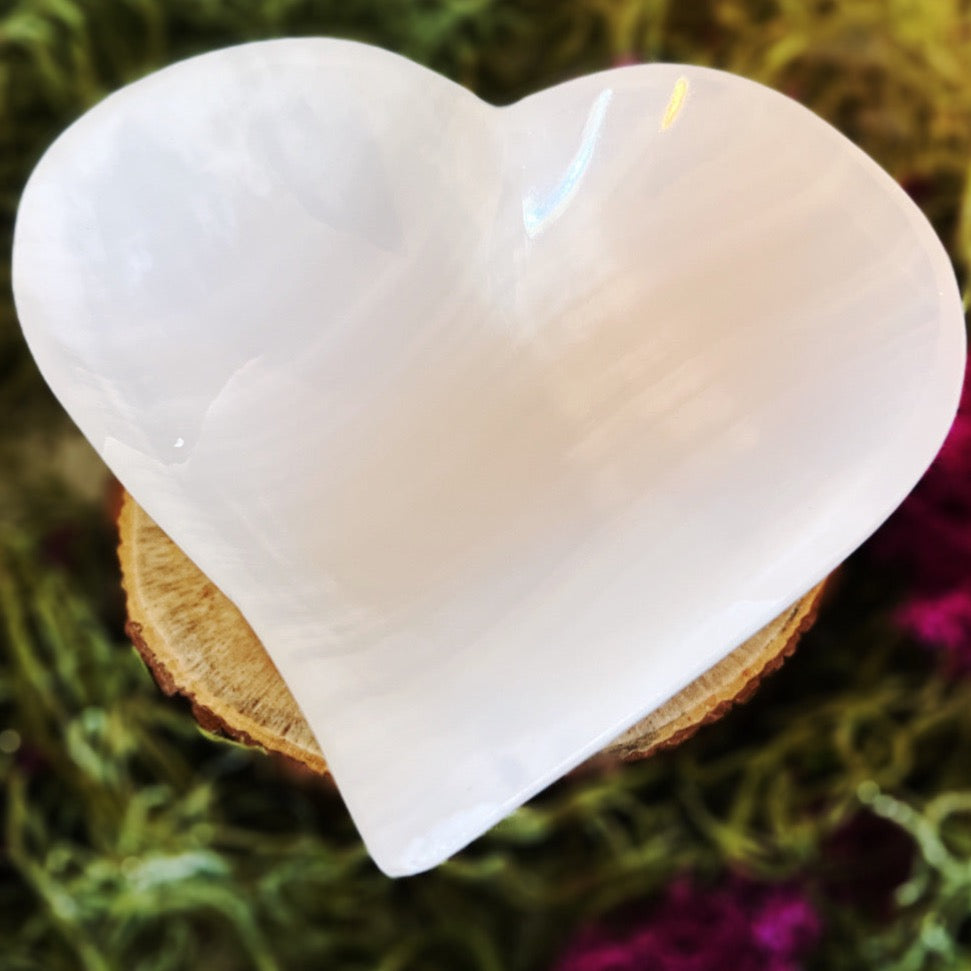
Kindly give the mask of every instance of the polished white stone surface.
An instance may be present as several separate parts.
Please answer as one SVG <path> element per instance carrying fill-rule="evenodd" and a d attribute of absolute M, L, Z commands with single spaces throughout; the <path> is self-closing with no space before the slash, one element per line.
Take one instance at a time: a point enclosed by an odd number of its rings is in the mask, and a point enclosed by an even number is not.
<path fill-rule="evenodd" d="M 180 63 L 108 97 L 55 142 L 28 183 L 16 228 L 13 286 L 25 334 L 45 378 L 104 460 L 163 528 L 237 604 L 264 642 L 301 705 L 376 862 L 393 876 L 434 866 L 678 690 L 818 582 L 878 526 L 913 486 L 940 446 L 956 407 L 966 347 L 957 288 L 944 251 L 922 215 L 890 178 L 837 132 L 791 100 L 748 81 L 706 69 L 669 65 L 626 67 L 574 81 L 500 110 L 403 58 L 350 42 L 306 38 L 243 46 Z"/>

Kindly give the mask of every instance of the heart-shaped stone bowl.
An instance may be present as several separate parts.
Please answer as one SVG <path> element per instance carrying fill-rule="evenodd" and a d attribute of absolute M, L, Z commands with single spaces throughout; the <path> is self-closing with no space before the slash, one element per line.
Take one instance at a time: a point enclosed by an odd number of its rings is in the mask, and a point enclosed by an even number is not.
<path fill-rule="evenodd" d="M 500 110 L 397 55 L 349 42 L 306 38 L 246 45 L 179 63 L 109 96 L 62 135 L 39 163 L 23 194 L 14 237 L 13 286 L 24 333 L 46 380 L 124 486 L 248 620 L 299 704 L 373 857 L 390 874 L 431 867 L 661 705 L 813 589 L 892 512 L 935 456 L 957 409 L 965 349 L 962 309 L 950 263 L 927 221 L 894 181 L 835 130 L 783 95 L 722 72 L 675 65 L 626 67 L 570 82 Z"/>

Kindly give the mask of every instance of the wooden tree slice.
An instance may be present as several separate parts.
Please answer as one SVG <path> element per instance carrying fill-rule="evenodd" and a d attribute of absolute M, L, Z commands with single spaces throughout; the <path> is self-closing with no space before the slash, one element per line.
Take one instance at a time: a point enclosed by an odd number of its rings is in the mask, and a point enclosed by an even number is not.
<path fill-rule="evenodd" d="M 288 757 L 318 773 L 326 773 L 326 761 L 289 690 L 262 645 L 238 610 L 126 493 L 119 514 L 119 552 L 128 613 L 127 632 L 164 692 L 184 694 L 191 702 L 195 716 L 204 728 Z M 764 676 L 779 667 L 814 620 L 825 581 L 653 713 L 615 740 L 604 752 L 628 759 L 644 758 L 658 750 L 679 743 L 750 696 Z"/>

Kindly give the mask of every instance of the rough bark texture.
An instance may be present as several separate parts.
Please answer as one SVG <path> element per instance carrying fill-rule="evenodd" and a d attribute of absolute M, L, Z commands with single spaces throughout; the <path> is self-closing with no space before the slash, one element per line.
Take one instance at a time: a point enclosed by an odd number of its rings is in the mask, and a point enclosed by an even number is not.
<path fill-rule="evenodd" d="M 326 773 L 326 761 L 289 690 L 255 634 L 232 603 L 207 578 L 127 494 L 119 512 L 119 551 L 128 612 L 127 632 L 164 692 L 187 696 L 200 723 L 205 728 L 285 756 L 318 773 Z M 764 676 L 777 669 L 795 648 L 801 634 L 812 625 L 825 584 L 820 584 L 741 646 L 612 743 L 604 752 L 626 759 L 639 759 L 685 740 L 704 725 L 721 717 L 735 704 L 748 699 Z"/>

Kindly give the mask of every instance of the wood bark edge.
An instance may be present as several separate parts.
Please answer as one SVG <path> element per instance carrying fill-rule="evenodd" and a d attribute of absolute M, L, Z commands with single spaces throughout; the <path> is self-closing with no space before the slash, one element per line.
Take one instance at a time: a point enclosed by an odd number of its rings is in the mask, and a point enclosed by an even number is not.
<path fill-rule="evenodd" d="M 164 693 L 186 696 L 200 725 L 209 730 L 284 756 L 317 773 L 326 773 L 326 761 L 297 705 L 255 634 L 234 606 L 151 519 L 128 494 L 124 494 L 118 517 L 120 562 L 128 612 L 127 633 Z M 763 678 L 777 669 L 794 650 L 802 634 L 814 623 L 826 580 L 805 595 L 772 622 L 608 746 L 604 753 L 625 759 L 642 759 L 661 749 L 677 745 L 752 695 Z"/>

